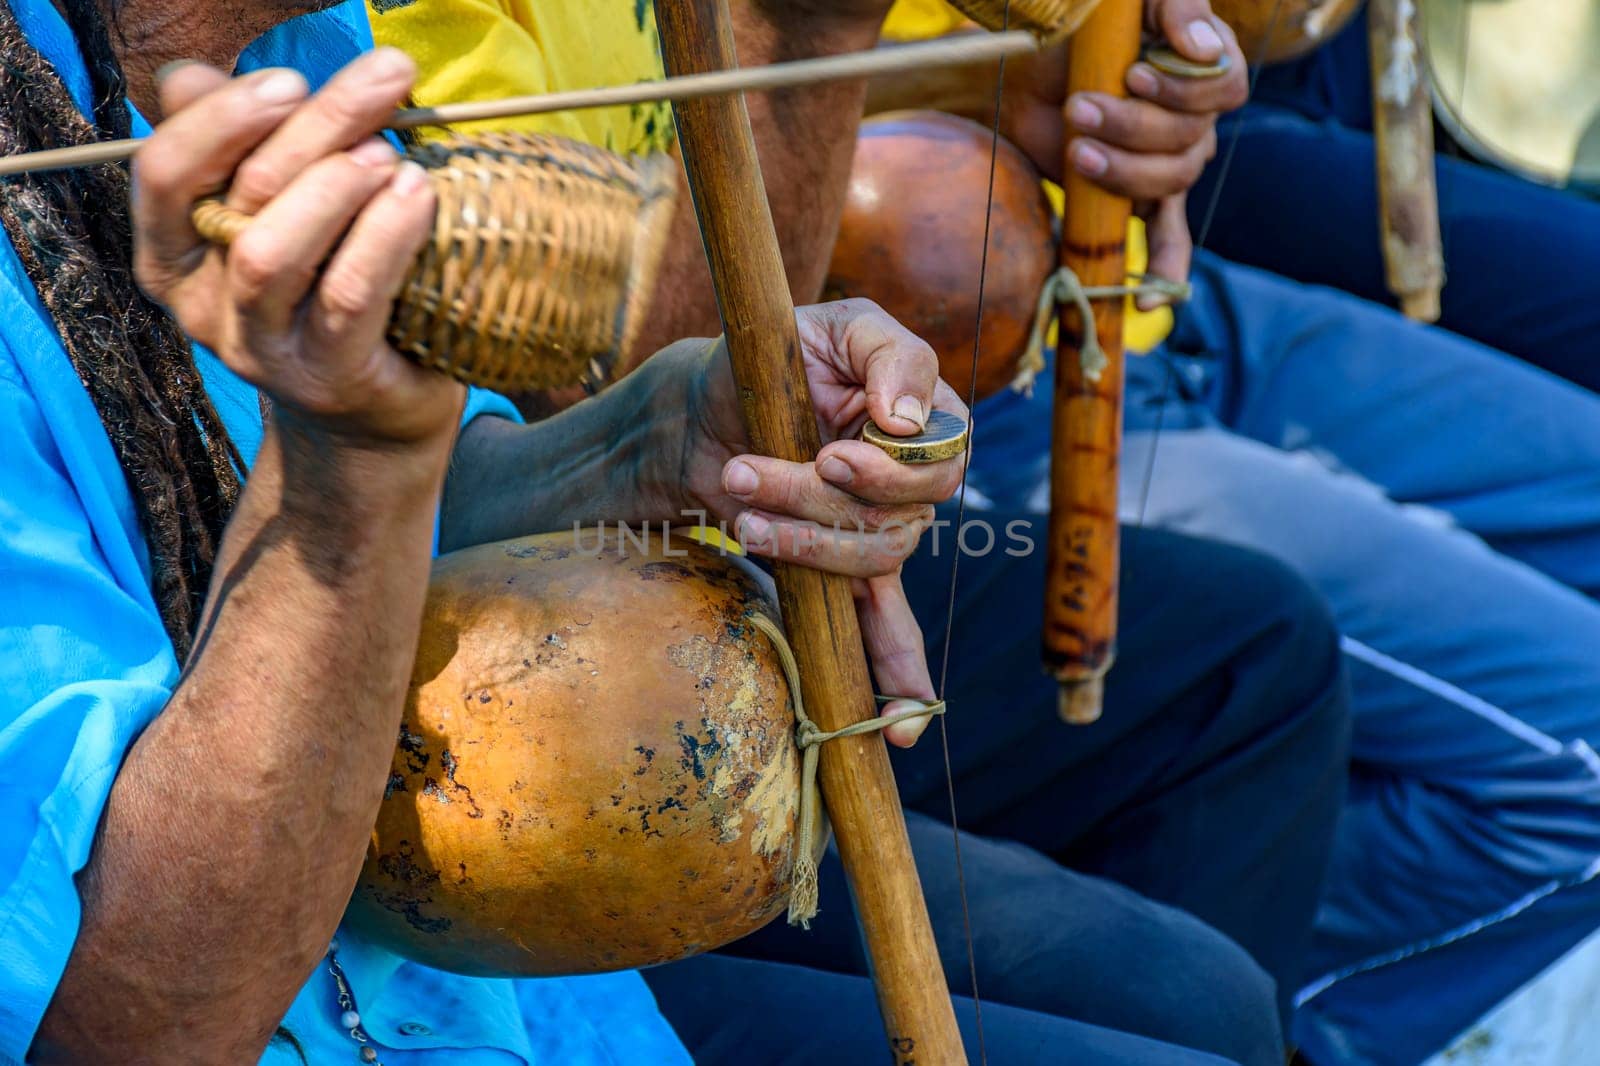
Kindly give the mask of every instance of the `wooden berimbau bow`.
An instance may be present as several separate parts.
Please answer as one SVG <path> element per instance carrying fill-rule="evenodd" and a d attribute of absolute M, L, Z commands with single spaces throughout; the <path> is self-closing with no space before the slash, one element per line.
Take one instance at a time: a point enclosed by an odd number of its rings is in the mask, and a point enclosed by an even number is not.
<path fill-rule="evenodd" d="M 1119 569 L 1118 489 L 1123 409 L 1123 298 L 1096 300 L 1091 322 L 1085 322 L 1073 303 L 1061 303 L 1052 418 L 1051 499 L 1042 644 L 1044 665 L 1061 684 L 1060 712 L 1069 723 L 1090 723 L 1100 716 L 1104 678 L 1115 658 Z M 1084 287 L 1122 287 L 1126 274 L 1126 239 L 1132 204 L 1102 189 L 1077 172 L 1070 160 L 1064 161 L 1061 260 Z M 1102 0 L 1069 41 L 1067 96 L 1083 91 L 1125 96 L 1124 78 L 1140 52 L 1143 0 Z M 1104 359 L 1087 362 L 1083 355 L 1091 329 Z"/>
<path fill-rule="evenodd" d="M 1370 0 L 1367 15 L 1380 245 L 1387 285 L 1405 315 L 1420 322 L 1438 321 L 1445 275 L 1434 164 L 1433 107 L 1420 24 L 1421 0 Z M 1252 65 L 1265 65 L 1299 58 L 1332 39 L 1362 6 L 1361 0 L 1212 0 L 1213 11 L 1236 31 Z"/>
<path fill-rule="evenodd" d="M 1050 510 L 1041 648 L 1043 665 L 1061 684 L 1060 713 L 1068 723 L 1090 723 L 1100 716 L 1104 678 L 1115 658 L 1119 569 L 1118 485 L 1123 412 L 1123 297 L 1093 302 L 1091 321 L 1084 321 L 1079 302 L 1065 300 L 1058 305 L 1059 340 L 1054 385 Z M 1074 31 L 1068 43 L 1067 97 L 1084 90 L 1123 97 L 1126 72 L 1140 55 L 1143 0 L 999 2 L 995 0 L 952 0 L 955 6 L 990 29 L 1008 29 L 1019 22 L 1048 39 Z M 1069 159 L 1064 164 L 1061 261 L 1082 288 L 1120 290 L 1125 284 L 1126 237 L 1132 204 L 1102 189 L 1078 173 Z"/>
<path fill-rule="evenodd" d="M 748 114 L 741 96 L 680 102 L 675 105 L 679 142 L 711 270 L 745 424 L 755 450 L 787 461 L 811 462 L 821 443 L 810 399 L 791 297 L 757 160 Z M 960 1063 L 966 1060 L 906 832 L 897 791 L 883 739 L 868 735 L 835 739 L 821 748 L 820 779 L 865 939 L 891 1049 L 898 1064 Z M 812 717 L 823 730 L 832 731 L 875 716 L 875 704 L 849 579 L 781 562 L 774 569 L 783 620 L 799 666 L 803 697 Z M 731 68 L 736 62 L 727 0 L 656 0 L 656 15 L 669 75 Z"/>
<path fill-rule="evenodd" d="M 1406 316 L 1422 322 L 1437 322 L 1441 312 L 1441 293 L 1445 277 L 1435 173 L 1432 98 L 1422 57 L 1418 16 L 1421 0 L 1373 0 L 1368 6 L 1374 141 L 1379 196 L 1380 238 L 1387 284 Z"/>
<path fill-rule="evenodd" d="M 1064 161 L 1061 261 L 1083 291 L 1103 297 L 1095 301 L 1062 298 L 1057 308 L 1059 332 L 1052 415 L 1051 492 L 1044 613 L 1041 640 L 1043 665 L 1061 684 L 1060 714 L 1069 723 L 1091 723 L 1100 717 L 1104 679 L 1115 659 L 1119 576 L 1118 492 L 1123 410 L 1123 325 L 1126 279 L 1126 236 L 1133 205 L 1079 174 L 1069 158 Z M 1140 55 L 1144 0 L 1015 0 L 951 0 L 954 5 L 990 29 L 1008 29 L 1019 21 L 1047 39 L 1073 33 L 1068 43 L 1066 97 L 1084 91 L 1124 97 L 1126 73 Z M 1212 77 L 1227 71 L 1226 63 L 1199 66 L 1164 50 L 1154 50 L 1149 61 L 1180 77 Z M 1087 305 L 1091 311 L 1088 322 L 1079 308 Z"/>
<path fill-rule="evenodd" d="M 1035 48 L 1035 41 L 1020 32 L 995 41 L 958 40 L 737 71 L 727 0 L 656 0 L 658 23 L 668 71 L 683 76 L 666 82 L 397 111 L 392 129 L 660 99 L 674 100 L 682 153 L 709 260 L 745 424 L 755 451 L 799 463 L 812 460 L 821 444 L 802 359 L 795 315 L 742 97 L 732 93 L 947 65 L 980 64 Z M 868 734 L 835 738 L 820 750 L 821 783 L 869 953 L 891 1049 L 901 1066 L 965 1063 L 965 1055 L 908 840 L 896 787 L 882 738 Z M 829 733 L 876 717 L 876 706 L 849 579 L 781 562 L 774 575 L 788 638 L 799 668 L 803 700 L 816 726 Z M 139 151 L 140 138 L 0 158 L 0 176 L 126 160 Z M 214 239 L 222 243 L 248 219 L 202 202 L 195 218 L 217 216 Z M 450 353 L 437 353 L 427 363 L 471 382 L 475 376 Z"/>

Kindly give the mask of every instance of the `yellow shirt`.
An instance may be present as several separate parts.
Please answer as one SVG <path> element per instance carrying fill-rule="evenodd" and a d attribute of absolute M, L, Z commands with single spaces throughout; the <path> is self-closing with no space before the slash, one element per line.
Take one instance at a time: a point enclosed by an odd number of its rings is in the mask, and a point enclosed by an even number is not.
<path fill-rule="evenodd" d="M 412 99 L 418 106 L 574 89 L 660 79 L 662 69 L 652 3 L 645 0 L 367 0 L 376 43 L 400 48 L 414 59 L 420 71 Z M 668 149 L 674 138 L 670 104 L 658 103 L 503 119 L 477 125 L 562 135 L 623 153 L 641 154 Z"/>
<path fill-rule="evenodd" d="M 886 19 L 882 35 L 892 40 L 921 40 L 945 35 L 962 26 L 968 20 L 943 0 L 897 0 Z M 1139 312 L 1129 298 L 1124 317 L 1124 342 L 1129 350 L 1141 353 L 1151 350 L 1170 333 L 1173 325 L 1173 312 L 1165 307 L 1152 312 Z M 1125 268 L 1131 276 L 1140 274 L 1147 268 L 1148 256 L 1144 225 L 1140 219 L 1131 219 L 1129 227 Z M 1046 181 L 1046 190 L 1059 216 L 1064 199 L 1060 187 Z"/>
<path fill-rule="evenodd" d="M 652 3 L 643 0 L 367 0 L 376 42 L 406 50 L 420 68 L 412 100 L 420 106 L 660 79 L 663 75 Z M 669 104 L 652 104 L 497 120 L 481 125 L 558 134 L 628 154 L 667 150 L 675 140 Z M 941 36 L 961 26 L 966 19 L 942 0 L 897 0 L 885 23 L 884 35 L 892 39 L 911 40 Z M 1135 311 L 1130 299 L 1124 327 L 1126 345 L 1133 351 L 1148 351 L 1170 332 L 1173 313 L 1165 308 L 1149 313 Z M 1135 220 L 1130 224 L 1127 267 L 1132 274 L 1143 270 L 1147 261 L 1143 224 Z M 1046 183 L 1059 214 L 1061 190 Z"/>
<path fill-rule="evenodd" d="M 886 19 L 882 30 L 883 36 L 895 40 L 924 40 L 948 34 L 966 23 L 966 18 L 943 0 L 897 0 Z"/>

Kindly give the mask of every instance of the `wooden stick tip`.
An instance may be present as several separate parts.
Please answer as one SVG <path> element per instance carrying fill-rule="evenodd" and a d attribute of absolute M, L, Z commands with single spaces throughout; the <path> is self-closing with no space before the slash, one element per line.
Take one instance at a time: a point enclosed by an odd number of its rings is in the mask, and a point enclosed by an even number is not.
<path fill-rule="evenodd" d="M 1441 291 L 1437 287 L 1401 295 L 1400 304 L 1403 314 L 1412 320 L 1425 323 L 1433 323 L 1438 321 L 1441 315 Z"/>
<path fill-rule="evenodd" d="M 1098 676 L 1083 680 L 1062 682 L 1059 690 L 1058 713 L 1063 721 L 1072 725 L 1086 725 L 1094 723 L 1102 716 L 1104 680 Z"/>

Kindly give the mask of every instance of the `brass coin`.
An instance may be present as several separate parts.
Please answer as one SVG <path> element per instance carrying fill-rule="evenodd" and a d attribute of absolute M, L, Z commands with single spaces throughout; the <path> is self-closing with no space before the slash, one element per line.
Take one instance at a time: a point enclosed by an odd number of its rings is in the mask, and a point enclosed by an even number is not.
<path fill-rule="evenodd" d="M 969 430 L 967 422 L 951 412 L 936 409 L 931 415 L 923 432 L 912 436 L 896 436 L 889 434 L 869 419 L 861 434 L 861 439 L 883 450 L 898 462 L 906 464 L 924 464 L 940 462 L 960 455 L 966 450 Z"/>
<path fill-rule="evenodd" d="M 1215 63 L 1209 64 L 1196 63 L 1165 47 L 1153 46 L 1146 49 L 1143 54 L 1144 61 L 1159 70 L 1178 77 L 1197 78 L 1215 78 L 1227 73 L 1231 68 L 1231 59 L 1225 52 Z"/>

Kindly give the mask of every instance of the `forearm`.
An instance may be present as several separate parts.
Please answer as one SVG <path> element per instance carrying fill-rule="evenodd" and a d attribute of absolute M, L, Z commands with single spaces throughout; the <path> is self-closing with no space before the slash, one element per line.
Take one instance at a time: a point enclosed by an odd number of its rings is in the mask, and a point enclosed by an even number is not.
<path fill-rule="evenodd" d="M 446 486 L 441 537 L 441 551 L 601 522 L 637 522 L 680 519 L 684 503 L 681 472 L 690 429 L 698 416 L 697 384 L 703 377 L 710 342 L 690 340 L 668 347 L 612 387 L 547 419 L 526 426 L 495 418 L 477 418 L 467 427 L 458 443 Z"/>
<path fill-rule="evenodd" d="M 837 233 L 866 89 L 864 80 L 803 87 L 783 92 L 750 94 L 746 97 L 774 223 L 795 303 L 813 303 L 819 298 Z M 751 66 L 871 48 L 876 43 L 881 14 L 819 15 L 798 11 L 802 5 L 783 0 L 760 4 L 746 1 L 731 5 L 740 63 Z M 709 336 L 721 333 L 711 281 L 691 204 L 686 195 L 682 198 L 648 318 L 630 356 L 637 359 L 685 336 Z"/>
<path fill-rule="evenodd" d="M 423 454 L 337 453 L 272 424 L 221 549 L 197 647 L 170 702 L 130 751 L 111 791 L 90 863 L 78 878 L 84 911 L 78 941 L 34 1047 L 38 1061 L 255 1061 L 327 946 L 353 888 L 389 769 L 426 593 L 432 526 L 445 463 L 444 446 Z"/>
<path fill-rule="evenodd" d="M 1049 176 L 1059 179 L 1062 120 L 1059 105 L 1048 102 L 1049 95 L 1059 92 L 1065 68 L 1064 46 L 1056 45 L 1039 54 L 1006 61 L 1002 97 L 999 103 L 999 126 L 1001 135 L 1023 150 Z M 998 64 L 940 68 L 872 79 L 868 85 L 864 110 L 869 115 L 901 110 L 936 110 L 992 126 L 996 117 L 996 90 L 1002 74 Z"/>
<path fill-rule="evenodd" d="M 864 113 L 870 115 L 899 110 L 935 110 L 983 121 L 992 121 L 995 104 L 994 97 L 999 68 L 994 64 L 927 69 L 874 77 L 868 83 L 865 94 Z M 1008 81 L 1016 76 L 1018 60 L 1008 65 Z M 886 42 L 882 47 L 893 48 L 902 46 Z"/>

